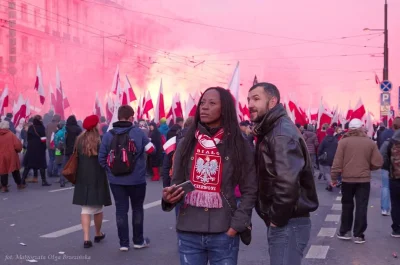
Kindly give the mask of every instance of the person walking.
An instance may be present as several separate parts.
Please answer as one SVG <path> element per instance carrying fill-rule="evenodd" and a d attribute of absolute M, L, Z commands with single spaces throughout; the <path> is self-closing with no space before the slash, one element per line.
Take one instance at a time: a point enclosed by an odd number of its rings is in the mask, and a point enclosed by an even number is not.
<path fill-rule="evenodd" d="M 65 146 L 63 166 L 63 168 L 72 155 L 75 144 L 75 142 L 78 136 L 82 133 L 82 129 L 78 124 L 76 117 L 74 115 L 70 115 L 72 116 L 69 116 L 66 122 L 65 131 Z M 60 184 L 61 186 L 65 186 L 65 181 L 66 181 L 63 175 L 61 173 L 60 178 Z"/>
<path fill-rule="evenodd" d="M 27 150 L 24 159 L 24 169 L 22 178 L 22 182 L 24 185 L 30 169 L 38 169 L 40 173 L 42 180 L 42 186 L 51 186 L 46 179 L 46 170 L 47 166 L 46 157 L 46 139 L 45 128 L 42 122 L 42 118 L 40 115 L 36 115 L 33 120 L 33 124 L 29 127 L 27 135 L 27 143 L 28 141 Z M 33 183 L 37 183 L 37 178 L 34 177 Z"/>
<path fill-rule="evenodd" d="M 22 184 L 20 173 L 20 160 L 18 155 L 22 150 L 22 144 L 20 140 L 10 131 L 9 122 L 5 120 L 0 122 L 0 166 L 1 190 L 2 193 L 9 191 L 8 186 L 8 176 L 11 172 L 14 180 L 17 185 L 18 190 L 24 189 L 26 186 Z"/>
<path fill-rule="evenodd" d="M 84 237 L 84 248 L 89 248 L 93 246 L 92 242 L 89 235 L 90 231 L 91 215 L 94 215 L 95 233 L 94 241 L 98 243 L 105 238 L 105 234 L 101 232 L 101 230 L 103 219 L 103 206 L 108 206 L 112 205 L 109 187 L 105 169 L 100 166 L 98 159 L 99 148 L 101 143 L 99 131 L 98 129 L 99 119 L 97 115 L 93 115 L 85 118 L 83 123 L 83 127 L 86 131 L 79 136 L 76 141 L 75 148 L 78 155 L 78 165 L 76 175 L 76 180 L 73 198 L 73 204 L 82 206 L 81 217 L 81 221 Z"/>
<path fill-rule="evenodd" d="M 391 224 L 392 231 L 391 236 L 396 238 L 400 238 L 400 176 L 400 117 L 396 117 L 393 122 L 394 135 L 390 139 L 385 141 L 382 145 L 380 151 L 384 159 L 384 164 L 382 168 L 382 172 L 384 169 L 388 172 L 389 182 L 389 189 L 390 195 L 392 226 Z M 386 207 L 388 205 L 382 204 Z"/>
<path fill-rule="evenodd" d="M 52 120 L 46 127 L 46 139 L 47 147 L 49 158 L 48 170 L 47 171 L 49 177 L 57 176 L 56 175 L 57 170 L 57 166 L 55 163 L 55 152 L 54 137 L 58 129 L 58 125 L 61 120 L 61 116 L 57 114 L 55 114 L 52 119 Z"/>
<path fill-rule="evenodd" d="M 120 251 L 128 251 L 130 246 L 128 217 L 129 205 L 129 200 L 131 203 L 132 211 L 133 239 L 134 249 L 140 249 L 148 247 L 150 243 L 149 239 L 144 237 L 143 233 L 144 219 L 144 213 L 143 206 L 146 193 L 146 168 L 145 153 L 152 154 L 155 150 L 153 145 L 148 138 L 140 128 L 133 126 L 134 112 L 131 106 L 127 105 L 119 106 L 118 113 L 118 121 L 112 124 L 113 129 L 107 132 L 103 137 L 100 148 L 99 155 L 99 161 L 101 166 L 106 169 L 107 174 L 113 196 L 115 201 L 116 211 L 116 218 L 120 247 Z"/>
<path fill-rule="evenodd" d="M 327 185 L 326 190 L 328 191 L 332 191 L 332 189 L 331 182 L 332 184 L 331 175 L 331 169 L 337 148 L 338 144 L 338 140 L 334 135 L 334 129 L 329 127 L 326 131 L 327 136 L 324 138 L 318 149 L 318 154 L 320 166 L 320 170 L 323 175 L 324 179 L 328 180 L 327 181 Z"/>
<path fill-rule="evenodd" d="M 172 210 L 178 203 L 180 206 L 176 227 L 179 242 L 178 246 L 180 258 L 180 264 L 204 265 L 209 263 L 213 265 L 238 265 L 239 239 L 239 234 L 248 233 L 251 225 L 251 216 L 257 196 L 257 182 L 254 162 L 250 146 L 242 136 L 238 122 L 233 98 L 228 90 L 218 87 L 211 87 L 204 92 L 199 100 L 194 123 L 188 130 L 175 151 L 173 162 L 172 186 L 163 189 L 162 202 L 162 209 L 167 212 Z M 176 189 L 176 186 L 190 180 L 196 189 L 185 195 L 181 188 Z M 234 189 L 239 184 L 241 194 L 241 203 L 237 208 L 235 198 Z"/>
<path fill-rule="evenodd" d="M 259 193 L 256 207 L 256 211 L 267 226 L 267 235 L 269 246 L 270 265 L 300 265 L 307 245 L 310 238 L 311 226 L 310 213 L 316 210 L 319 205 L 313 174 L 313 165 L 303 137 L 295 125 L 288 116 L 286 110 L 280 102 L 280 93 L 275 85 L 268 83 L 259 83 L 250 88 L 248 95 L 248 103 L 251 121 L 255 123 L 254 132 L 257 138 L 256 151 L 256 169 L 259 180 Z"/>
<path fill-rule="evenodd" d="M 361 120 L 357 119 L 351 119 L 349 126 L 349 130 L 339 142 L 331 170 L 332 186 L 336 186 L 338 177 L 341 173 L 342 179 L 342 184 L 341 188 L 342 196 L 342 209 L 340 230 L 337 234 L 338 238 L 344 240 L 350 240 L 352 236 L 350 232 L 353 226 L 353 231 L 354 243 L 360 244 L 365 243 L 365 237 L 364 233 L 367 228 L 367 216 L 369 197 L 370 192 L 371 170 L 377 170 L 381 168 L 383 164 L 383 158 L 377 146 L 366 134 Z M 353 219 L 354 207 L 355 209 L 355 218 Z"/>
<path fill-rule="evenodd" d="M 162 165 L 163 159 L 163 152 L 162 135 L 157 127 L 156 123 L 152 122 L 149 127 L 150 131 L 149 133 L 149 137 L 156 150 L 157 151 L 153 154 L 149 156 L 149 166 L 152 170 L 153 174 L 152 181 L 159 181 L 160 179 L 160 174 L 159 170 Z"/>

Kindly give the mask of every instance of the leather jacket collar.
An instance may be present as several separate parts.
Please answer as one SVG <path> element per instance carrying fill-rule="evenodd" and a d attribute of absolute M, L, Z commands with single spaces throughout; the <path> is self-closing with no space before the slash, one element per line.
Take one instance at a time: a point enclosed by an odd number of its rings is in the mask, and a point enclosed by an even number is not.
<path fill-rule="evenodd" d="M 268 132 L 274 128 L 273 124 L 279 119 L 285 116 L 287 116 L 287 113 L 285 109 L 281 103 L 279 103 L 266 114 L 260 123 L 256 125 L 254 129 L 254 133 L 259 136 L 267 134 Z"/>

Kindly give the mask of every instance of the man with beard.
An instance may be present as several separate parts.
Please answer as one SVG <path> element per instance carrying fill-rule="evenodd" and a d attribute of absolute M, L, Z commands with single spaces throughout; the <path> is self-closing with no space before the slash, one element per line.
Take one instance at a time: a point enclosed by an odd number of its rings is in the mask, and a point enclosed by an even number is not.
<path fill-rule="evenodd" d="M 256 207 L 257 212 L 264 221 L 267 227 L 267 234 L 269 245 L 270 265 L 300 265 L 303 257 L 303 253 L 309 241 L 311 228 L 310 213 L 316 210 L 319 204 L 314 182 L 312 164 L 305 141 L 293 122 L 289 118 L 283 106 L 280 102 L 280 92 L 273 84 L 265 83 L 259 83 L 250 88 L 248 95 L 248 103 L 251 121 L 255 122 L 254 132 L 257 139 L 255 160 L 259 179 L 259 196 Z"/>

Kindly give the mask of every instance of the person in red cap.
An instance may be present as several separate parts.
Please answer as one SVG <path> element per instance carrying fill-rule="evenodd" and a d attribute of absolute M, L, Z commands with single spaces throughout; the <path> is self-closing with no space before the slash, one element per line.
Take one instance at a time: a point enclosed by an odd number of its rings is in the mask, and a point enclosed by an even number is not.
<path fill-rule="evenodd" d="M 94 239 L 95 242 L 98 243 L 105 238 L 105 234 L 101 232 L 101 228 L 103 219 L 103 206 L 108 206 L 112 204 L 111 199 L 110 190 L 105 169 L 101 167 L 98 159 L 99 149 L 101 141 L 98 127 L 99 119 L 96 115 L 86 117 L 83 123 L 83 127 L 85 130 L 78 138 L 74 148 L 78 154 L 78 164 L 76 176 L 76 180 L 73 198 L 73 204 L 82 206 L 81 216 L 81 220 L 84 236 L 84 248 L 89 248 L 93 246 L 92 242 L 89 238 L 90 225 L 91 221 L 91 216 L 93 213 L 96 232 Z"/>

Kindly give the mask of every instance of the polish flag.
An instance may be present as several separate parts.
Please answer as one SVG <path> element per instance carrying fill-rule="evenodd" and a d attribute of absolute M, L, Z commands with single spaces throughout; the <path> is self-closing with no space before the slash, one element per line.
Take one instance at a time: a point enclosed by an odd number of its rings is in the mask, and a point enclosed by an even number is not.
<path fill-rule="evenodd" d="M 326 124 L 330 125 L 332 121 L 333 116 L 331 112 L 327 111 L 324 107 L 322 102 L 322 98 L 321 97 L 320 107 L 319 107 L 317 125 L 317 129 L 321 129 L 324 124 Z"/>
<path fill-rule="evenodd" d="M 371 139 L 374 133 L 374 130 L 371 114 L 369 111 L 368 114 L 366 116 L 366 120 L 365 125 L 367 130 L 367 134 Z"/>
<path fill-rule="evenodd" d="M 162 79 L 161 79 L 159 91 L 157 101 L 156 107 L 154 113 L 154 121 L 157 125 L 160 121 L 160 119 L 165 117 L 165 110 L 164 101 L 163 88 Z"/>
<path fill-rule="evenodd" d="M 143 111 L 143 115 L 146 115 L 148 119 L 149 117 L 149 111 L 153 109 L 154 108 L 150 93 L 151 92 L 147 91 L 147 95 L 144 100 Z"/>
<path fill-rule="evenodd" d="M 64 120 L 65 119 L 64 114 L 64 97 L 62 89 L 61 79 L 60 78 L 60 74 L 58 68 L 56 68 L 56 103 L 54 107 L 55 109 L 55 113 L 60 115 L 62 120 Z"/>
<path fill-rule="evenodd" d="M 176 136 L 171 138 L 163 145 L 163 148 L 164 150 L 167 155 L 173 151 L 175 151 L 176 147 Z"/>
<path fill-rule="evenodd" d="M 178 117 L 183 117 L 183 111 L 181 102 L 180 97 L 181 96 L 177 93 L 176 92 L 175 99 L 173 102 L 172 108 L 174 119 L 176 119 Z"/>
<path fill-rule="evenodd" d="M 65 91 L 62 91 L 63 97 L 63 103 L 64 109 L 68 109 L 66 108 L 70 107 L 70 105 L 69 101 L 64 92 Z"/>
<path fill-rule="evenodd" d="M 166 117 L 167 121 L 167 125 L 169 125 L 174 118 L 172 107 L 173 106 L 172 104 L 168 112 Z M 173 103 L 174 105 L 174 102 Z"/>
<path fill-rule="evenodd" d="M 2 114 L 4 110 L 4 108 L 8 107 L 9 103 L 8 87 L 6 86 L 0 98 L 0 114 Z"/>
<path fill-rule="evenodd" d="M 137 100 L 136 96 L 133 90 L 133 88 L 129 80 L 127 75 L 126 74 L 125 90 L 124 92 L 126 92 L 129 98 L 129 102 L 133 102 L 133 101 Z"/>
<path fill-rule="evenodd" d="M 142 113 L 141 113 L 143 108 L 142 107 L 142 95 L 141 95 L 138 102 L 137 111 L 137 120 L 139 121 L 142 117 Z"/>
<path fill-rule="evenodd" d="M 350 121 L 353 114 L 353 111 L 351 107 L 351 101 L 349 101 L 349 105 L 348 110 L 346 116 L 346 120 L 349 121 Z"/>
<path fill-rule="evenodd" d="M 153 154 L 151 153 L 155 152 L 155 148 L 153 144 L 150 142 L 145 146 L 145 152 L 148 154 Z"/>
<path fill-rule="evenodd" d="M 375 72 L 375 80 L 376 84 L 380 84 L 381 83 L 379 78 L 377 74 Z"/>
<path fill-rule="evenodd" d="M 391 105 L 390 110 L 387 117 L 387 122 L 388 128 L 392 128 L 393 124 L 394 118 L 392 114 L 393 110 L 393 108 Z M 369 113 L 368 111 L 368 115 L 371 115 L 370 111 Z"/>
<path fill-rule="evenodd" d="M 13 110 L 13 123 L 15 124 L 19 124 L 19 122 L 22 118 L 26 118 L 27 114 L 27 103 L 23 98 L 21 94 L 20 93 L 17 103 L 14 103 Z"/>
<path fill-rule="evenodd" d="M 336 109 L 334 111 L 332 120 L 331 124 L 336 123 L 340 122 L 339 121 L 339 113 L 338 106 L 336 106 Z"/>
<path fill-rule="evenodd" d="M 37 65 L 37 70 L 35 83 L 34 88 L 37 92 L 38 91 L 40 98 L 40 103 L 43 105 L 45 101 L 45 94 L 43 85 L 43 81 L 41 71 L 39 65 Z"/>
<path fill-rule="evenodd" d="M 51 83 L 49 86 L 49 90 L 50 96 L 51 104 L 50 104 L 52 109 L 53 109 L 54 112 L 55 108 L 56 103 L 57 105 L 56 94 L 55 96 Z"/>
<path fill-rule="evenodd" d="M 196 92 L 194 97 L 192 97 L 189 93 L 189 98 L 188 102 L 189 102 L 187 107 L 186 109 L 188 114 L 186 115 L 189 117 L 195 117 L 197 109 L 197 106 L 201 96 L 199 92 Z"/>
<path fill-rule="evenodd" d="M 362 120 L 366 112 L 364 105 L 362 102 L 361 98 L 360 98 L 351 116 L 351 120 L 356 118 Z"/>
<path fill-rule="evenodd" d="M 113 113 L 113 109 L 114 105 L 112 99 L 109 97 L 107 97 L 106 110 L 106 117 L 108 122 L 110 123 L 112 119 Z"/>
<path fill-rule="evenodd" d="M 239 98 L 240 80 L 240 75 L 239 62 L 238 62 L 232 76 L 228 89 L 231 93 L 235 100 L 235 107 L 238 121 L 239 119 L 240 121 L 239 114 Z"/>
<path fill-rule="evenodd" d="M 295 102 L 291 100 L 289 100 L 288 105 L 290 112 L 292 112 L 294 116 L 295 120 L 294 123 L 297 123 L 303 125 L 307 124 L 307 118 L 304 112 L 302 112 Z"/>
<path fill-rule="evenodd" d="M 102 115 L 101 110 L 101 105 L 98 97 L 98 93 L 96 91 L 96 96 L 94 110 L 94 115 L 97 115 L 99 118 L 100 119 Z"/>
<path fill-rule="evenodd" d="M 111 90 L 114 94 L 118 96 L 117 92 L 119 91 L 120 81 L 119 69 L 119 65 L 117 65 L 117 68 L 115 73 L 114 76 L 112 85 Z"/>

